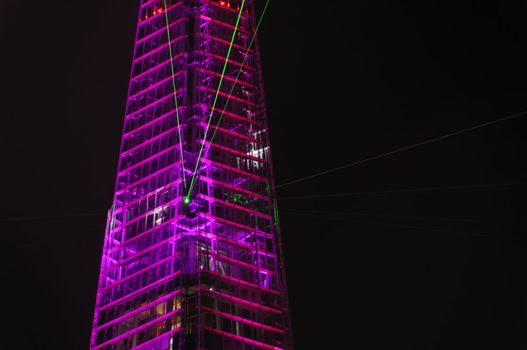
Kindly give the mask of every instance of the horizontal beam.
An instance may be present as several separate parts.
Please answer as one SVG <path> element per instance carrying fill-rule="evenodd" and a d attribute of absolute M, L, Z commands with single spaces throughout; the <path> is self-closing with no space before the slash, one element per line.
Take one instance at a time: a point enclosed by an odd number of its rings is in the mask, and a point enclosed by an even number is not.
<path fill-rule="evenodd" d="M 119 225 L 116 225 L 112 231 L 116 231 L 119 229 L 126 229 L 129 225 L 134 223 L 142 219 L 144 219 L 149 215 L 153 214 L 157 211 L 163 210 L 162 209 L 167 206 L 170 206 L 179 202 L 182 202 L 182 198 L 184 197 L 179 196 L 181 197 L 176 197 L 176 198 L 162 204 L 142 214 L 138 215 L 138 216 Z"/>
<path fill-rule="evenodd" d="M 202 275 L 203 274 L 209 274 L 216 277 L 226 280 L 233 283 L 239 284 L 255 289 L 276 295 L 280 295 L 281 294 L 278 290 L 262 287 L 253 283 L 248 282 L 240 279 L 225 275 L 221 274 L 208 270 L 201 270 Z"/>
<path fill-rule="evenodd" d="M 240 304 L 243 304 L 251 307 L 255 309 L 259 309 L 277 314 L 283 314 L 283 311 L 275 308 L 273 308 L 257 303 L 232 295 L 223 293 L 216 290 L 205 289 L 201 287 L 198 289 L 203 293 L 209 293 L 221 298 Z"/>
<path fill-rule="evenodd" d="M 239 322 L 258 328 L 266 330 L 275 332 L 284 333 L 284 330 L 276 328 L 257 322 L 234 315 L 216 310 L 214 309 L 202 306 L 198 306 L 198 308 L 206 312 L 209 312 L 215 315 L 230 319 Z"/>
<path fill-rule="evenodd" d="M 159 29 L 147 35 L 136 40 L 135 45 L 137 45 L 144 42 L 153 37 L 160 34 L 166 33 L 167 27 L 165 26 L 164 26 Z M 169 24 L 167 28 L 170 28 L 186 21 L 188 19 L 186 18 L 181 18 Z M 166 10 L 170 11 L 170 7 Z M 172 7 L 173 8 L 176 6 Z"/>
<path fill-rule="evenodd" d="M 164 96 L 159 98 L 151 103 L 139 109 L 132 112 L 127 113 L 124 118 L 131 118 L 136 115 L 150 108 L 152 108 L 164 102 L 169 99 L 172 99 L 174 95 L 173 89 L 170 93 Z M 178 88 L 178 94 L 179 93 L 186 90 L 184 88 L 180 88 L 179 90 Z M 128 105 L 127 108 L 128 110 Z M 174 109 L 175 111 L 175 106 Z"/>
<path fill-rule="evenodd" d="M 133 63 L 134 65 L 138 63 L 140 61 L 146 58 L 154 53 L 156 53 L 168 47 L 169 42 L 166 43 L 161 45 L 145 53 L 138 57 L 134 58 Z M 187 39 L 188 35 L 183 34 L 171 40 L 170 43 L 171 46 L 177 42 L 184 39 Z"/>
<path fill-rule="evenodd" d="M 247 154 L 231 148 L 220 145 L 216 143 L 212 143 L 208 141 L 200 140 L 195 141 L 198 143 L 204 143 L 208 148 L 213 147 L 221 150 L 235 155 L 241 157 L 255 161 L 263 164 L 267 161 L 266 160 L 253 156 Z"/>
<path fill-rule="evenodd" d="M 233 30 L 235 29 L 235 26 L 232 25 L 223 21 L 218 20 L 214 18 L 209 17 L 204 15 L 200 15 L 200 18 L 205 21 L 209 21 L 215 24 L 220 25 L 226 28 Z M 245 34 L 250 35 L 251 33 L 250 31 L 240 26 L 239 26 L 237 30 L 237 31 L 242 32 Z"/>
<path fill-rule="evenodd" d="M 178 147 L 179 147 L 179 144 L 177 144 L 165 149 L 152 155 L 145 159 L 126 168 L 118 172 L 118 176 L 122 176 L 130 172 L 136 168 L 147 163 L 152 160 L 173 150 Z"/>
<path fill-rule="evenodd" d="M 266 183 L 270 182 L 269 181 L 266 177 L 264 177 L 245 171 L 228 165 L 218 162 L 207 159 L 203 159 L 203 163 L 206 164 L 211 164 L 209 165 L 220 167 L 225 169 L 239 174 L 243 176 L 247 176 L 259 181 Z"/>
<path fill-rule="evenodd" d="M 123 138 L 127 138 L 128 137 L 132 134 L 140 131 L 149 126 L 150 126 L 163 119 L 170 115 L 175 113 L 176 109 L 174 107 L 174 110 L 172 110 L 157 117 L 156 117 L 150 121 L 139 126 L 123 134 Z M 184 106 L 178 106 L 178 109 L 179 113 L 183 113 L 183 111 L 188 107 Z"/>
<path fill-rule="evenodd" d="M 219 241 L 227 244 L 236 246 L 240 248 L 249 250 L 253 251 L 257 249 L 256 247 L 241 243 L 238 241 L 236 241 L 217 235 L 216 238 Z M 261 255 L 267 256 L 269 257 L 276 258 L 276 255 L 273 253 L 259 249 L 259 250 L 256 251 Z"/>
<path fill-rule="evenodd" d="M 137 185 L 148 180 L 149 180 L 154 177 L 177 166 L 179 166 L 179 163 L 181 163 L 181 160 L 178 160 L 178 161 L 147 176 L 142 178 L 139 180 L 128 185 L 122 189 L 121 189 L 116 192 L 116 196 L 119 196 L 123 194 L 127 191 L 132 187 Z"/>
<path fill-rule="evenodd" d="M 269 201 L 270 199 L 269 197 L 249 190 L 242 188 L 238 186 L 234 186 L 218 180 L 204 176 L 205 175 L 199 175 L 198 178 L 203 181 L 213 185 L 216 185 L 220 187 L 225 188 L 239 192 L 244 194 L 250 196 L 263 200 L 265 200 Z"/>
<path fill-rule="evenodd" d="M 224 10 L 232 12 L 234 14 L 238 14 L 239 12 L 239 10 L 228 7 L 223 6 L 218 2 L 217 1 L 203 0 L 203 2 L 214 6 Z M 247 7 L 245 8 L 245 12 L 242 13 L 242 17 L 246 17 L 248 16 Z"/>
<path fill-rule="evenodd" d="M 181 308 L 179 308 L 168 313 L 162 316 L 157 318 L 142 325 L 132 329 L 120 335 L 105 342 L 94 347 L 94 350 L 97 350 L 109 345 L 116 343 L 145 329 L 155 324 L 165 320 L 183 311 Z"/>
<path fill-rule="evenodd" d="M 225 219 L 208 214 L 199 211 L 198 216 L 200 216 L 210 220 L 214 220 L 220 223 L 224 224 L 228 226 L 235 227 L 241 230 L 249 233 L 253 232 L 261 235 L 268 238 L 275 238 L 272 234 L 265 232 L 255 228 L 252 228 L 248 226 L 240 224 L 236 222 Z"/>
<path fill-rule="evenodd" d="M 178 221 L 183 217 L 181 216 L 173 218 L 172 218 L 164 222 L 157 226 L 155 226 L 129 239 L 122 242 L 119 242 L 114 246 L 108 249 L 108 252 L 112 252 L 116 250 L 126 248 L 129 244 L 133 243 L 137 240 L 140 239 L 156 230 L 165 228 L 165 227 Z M 122 230 L 120 226 L 119 228 L 114 230 L 110 230 L 110 232 L 114 232 Z"/>
<path fill-rule="evenodd" d="M 137 346 L 130 349 L 131 350 L 136 350 L 145 349 L 146 346 L 148 346 L 153 343 L 160 340 L 161 338 L 166 337 L 167 337 L 176 333 L 182 332 L 183 331 L 183 327 L 179 327 L 174 329 L 173 329 L 168 332 L 165 333 L 152 339 Z"/>
<path fill-rule="evenodd" d="M 233 78 L 227 75 L 224 75 L 223 79 L 232 82 L 236 82 L 236 84 L 238 84 L 246 86 L 255 89 L 258 87 L 254 85 L 243 80 Z M 221 77 L 221 74 L 217 72 L 209 70 L 205 68 L 197 68 L 197 71 L 206 74 L 213 75 L 217 77 Z"/>
<path fill-rule="evenodd" d="M 144 311 L 165 301 L 168 300 L 177 295 L 182 294 L 182 290 L 180 289 L 156 299 L 138 308 L 128 312 L 123 315 L 101 325 L 97 327 L 97 331 L 99 331 L 121 321 L 125 320 L 134 316 Z"/>
<path fill-rule="evenodd" d="M 205 326 L 200 326 L 204 329 L 215 333 L 235 339 L 243 342 L 246 343 L 260 347 L 264 349 L 275 350 L 286 350 L 283 348 L 281 348 L 270 345 L 264 343 L 240 336 L 227 332 L 216 329 L 211 327 Z"/>
<path fill-rule="evenodd" d="M 133 297 L 140 293 L 149 289 L 151 289 L 158 285 L 177 277 L 183 273 L 181 271 L 177 271 L 177 272 L 171 275 L 165 277 L 161 279 L 155 281 L 150 284 L 120 298 L 100 307 L 99 310 L 104 310 L 112 306 L 132 298 Z"/>
<path fill-rule="evenodd" d="M 242 139 L 253 143 L 261 145 L 265 143 L 264 142 L 246 135 L 232 131 L 228 129 L 223 128 L 216 125 L 211 124 L 210 127 L 222 133 L 224 133 L 232 136 L 236 138 Z M 207 126 L 207 123 L 201 121 L 200 120 L 199 125 L 205 127 Z"/>
<path fill-rule="evenodd" d="M 196 196 L 213 203 L 217 203 L 237 210 L 243 211 L 250 214 L 258 216 L 264 219 L 271 220 L 272 216 L 264 213 L 241 206 L 222 200 L 208 196 L 200 193 Z"/>
<path fill-rule="evenodd" d="M 237 97 L 225 92 L 218 91 L 214 89 L 202 85 L 197 87 L 199 89 L 203 91 L 204 90 L 215 94 L 217 93 L 218 95 L 228 99 L 236 101 L 253 107 L 259 107 L 259 104 Z"/>
<path fill-rule="evenodd" d="M 225 261 L 231 263 L 241 266 L 249 268 L 258 272 L 260 271 L 270 275 L 276 275 L 277 273 L 273 271 L 259 267 L 259 266 L 240 261 L 241 260 L 234 259 L 224 255 L 218 254 L 212 251 L 206 251 L 202 253 L 202 254 L 211 256 L 219 260 Z M 252 248 L 253 251 L 257 250 L 257 248 Z"/>
<path fill-rule="evenodd" d="M 195 36 L 200 37 L 206 39 L 210 39 L 215 41 L 226 45 L 229 46 L 231 45 L 230 41 L 225 40 L 216 36 L 203 33 L 200 33 Z M 247 50 L 247 48 L 243 46 L 233 43 L 232 46 L 234 48 L 245 51 L 246 56 L 249 52 L 253 52 L 253 50 Z"/>
<path fill-rule="evenodd" d="M 132 100 L 136 98 L 141 95 L 148 93 L 149 91 L 154 89 L 168 82 L 172 81 L 172 77 L 177 77 L 186 73 L 183 70 L 176 73 L 172 76 L 172 75 L 167 76 L 166 78 L 162 79 L 138 92 L 128 97 L 128 100 Z M 172 88 L 172 86 L 169 87 Z M 172 92 L 173 94 L 173 89 Z"/>
<path fill-rule="evenodd" d="M 135 81 L 150 73 L 159 69 L 163 66 L 169 64 L 171 60 L 170 57 L 168 59 L 152 67 L 147 70 L 143 71 L 140 73 L 136 75 L 131 77 L 131 81 Z M 185 56 L 186 54 L 187 53 L 183 52 L 172 57 L 173 61 Z"/>
<path fill-rule="evenodd" d="M 225 57 L 220 56 L 207 51 L 201 50 L 196 50 L 193 52 L 200 54 L 204 56 L 213 58 L 223 62 L 225 61 Z M 245 68 L 247 70 L 252 71 L 256 70 L 254 68 L 247 66 L 246 66 L 240 62 L 232 60 L 230 57 L 228 63 L 241 67 Z"/>
<path fill-rule="evenodd" d="M 112 283 L 102 288 L 103 293 L 104 292 L 116 286 L 123 284 L 123 283 L 128 281 L 133 278 L 138 276 L 165 263 L 175 259 L 180 256 L 180 252 L 163 259 L 155 262 L 155 263 L 148 266 L 127 276 Z"/>
<path fill-rule="evenodd" d="M 149 193 L 126 204 L 117 208 L 113 213 L 115 215 L 119 214 L 124 210 L 138 203 L 143 200 L 146 200 L 147 198 L 152 196 L 162 191 L 171 187 L 174 187 L 180 184 L 182 181 L 181 179 L 177 179 L 171 182 L 170 182 L 163 186 L 158 188 L 154 191 L 149 192 Z"/>
<path fill-rule="evenodd" d="M 150 252 L 164 245 L 177 240 L 182 237 L 175 236 L 173 236 L 169 238 L 152 245 L 151 245 L 137 253 L 123 260 L 117 262 L 116 266 L 111 266 L 110 269 L 128 264 L 129 262 Z"/>
<path fill-rule="evenodd" d="M 178 126 L 176 126 L 165 131 L 153 137 L 149 138 L 145 141 L 131 148 L 126 150 L 121 153 L 120 157 L 125 157 L 137 150 L 171 133 L 176 131 L 181 128 L 182 128 L 187 125 L 185 124 L 181 124 Z"/>

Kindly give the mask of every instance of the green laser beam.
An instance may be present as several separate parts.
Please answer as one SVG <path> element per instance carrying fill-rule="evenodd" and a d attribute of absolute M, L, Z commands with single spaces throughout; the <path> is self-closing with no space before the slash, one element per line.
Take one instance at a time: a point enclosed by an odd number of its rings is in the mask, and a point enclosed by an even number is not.
<path fill-rule="evenodd" d="M 236 21 L 234 30 L 231 39 L 222 71 L 220 79 L 216 93 L 214 98 L 213 103 L 209 117 L 203 140 L 204 141 L 201 146 L 193 173 L 188 192 L 186 197 L 189 198 L 194 185 L 196 179 L 197 171 L 209 129 L 212 119 L 214 111 L 218 98 L 219 94 L 223 81 L 226 69 L 229 61 L 230 55 L 235 38 L 238 28 L 241 16 L 246 0 L 242 0 Z"/>
<path fill-rule="evenodd" d="M 179 112 L 178 110 L 179 108 L 177 100 L 177 91 L 175 79 L 175 73 L 173 59 L 173 54 L 171 44 L 171 37 L 170 33 L 168 13 L 167 8 L 167 4 L 166 0 L 164 0 L 164 8 L 166 24 L 168 44 L 170 61 L 171 70 L 172 76 L 172 82 L 174 93 L 174 97 L 176 117 L 177 123 L 179 143 L 180 143 L 180 153 L 182 168 L 182 176 L 184 187 L 186 189 L 186 182 L 184 162 L 183 151 L 183 145 L 182 141 L 180 123 Z"/>
<path fill-rule="evenodd" d="M 306 195 L 302 196 L 280 197 L 279 200 L 286 200 L 309 199 L 328 198 L 349 197 L 356 196 L 373 195 L 386 194 L 409 193 L 416 193 L 430 191 L 455 190 L 491 187 L 510 186 L 527 185 L 527 182 L 511 182 L 507 183 L 481 184 L 454 186 L 431 187 L 423 188 L 404 189 L 400 189 L 381 191 L 369 191 L 363 192 L 345 193 L 341 193 L 322 195 Z"/>
<path fill-rule="evenodd" d="M 502 118 L 487 122 L 468 128 L 453 132 L 434 138 L 390 151 L 357 161 L 310 175 L 299 178 L 276 186 L 275 188 L 278 188 L 293 184 L 328 174 L 373 160 L 385 157 L 408 150 L 412 149 L 454 136 L 478 129 L 501 122 L 508 120 L 527 114 L 527 110 L 522 112 L 507 116 Z"/>
<path fill-rule="evenodd" d="M 247 59 L 249 50 L 250 50 L 254 42 L 255 38 L 263 19 L 270 1 L 271 0 L 267 0 L 265 4 L 259 19 L 255 28 L 255 30 L 246 50 L 245 54 L 233 84 L 231 88 L 226 101 L 223 107 L 219 118 L 215 126 L 215 129 L 209 142 L 209 148 L 217 133 L 217 129 L 221 122 L 224 115 L 233 93 L 242 71 Z"/>

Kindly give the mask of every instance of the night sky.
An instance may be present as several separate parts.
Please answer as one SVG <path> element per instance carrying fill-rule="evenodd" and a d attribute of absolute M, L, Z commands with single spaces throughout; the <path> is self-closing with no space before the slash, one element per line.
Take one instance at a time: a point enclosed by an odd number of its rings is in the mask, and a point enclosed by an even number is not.
<path fill-rule="evenodd" d="M 519 349 L 527 347 L 526 222 L 527 172 L 523 166 L 527 150 L 527 114 L 508 120 L 366 162 L 322 176 L 278 188 L 279 203 L 296 348 L 300 350 L 323 349 Z M 139 1 L 118 0 L 72 1 L 0 1 L 1 126 L 0 269 L 3 292 L 0 349 L 88 349 L 107 209 L 111 205 Z M 278 184 L 365 159 L 527 110 L 527 5 L 514 2 L 457 1 L 453 2 L 337 1 L 301 2 L 272 0 L 261 30 L 260 42 L 276 179 Z"/>

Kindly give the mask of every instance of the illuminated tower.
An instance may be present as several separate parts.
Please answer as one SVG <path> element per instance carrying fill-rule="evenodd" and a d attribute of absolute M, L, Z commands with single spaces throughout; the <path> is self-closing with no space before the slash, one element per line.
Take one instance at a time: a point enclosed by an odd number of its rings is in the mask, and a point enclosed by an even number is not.
<path fill-rule="evenodd" d="M 258 50 L 255 35 L 259 24 L 253 0 L 214 1 L 210 0 L 141 0 L 114 199 L 108 218 L 90 349 L 95 350 L 139 349 L 150 350 L 194 349 L 229 350 L 292 349 L 289 315 L 273 182 L 271 159 Z"/>

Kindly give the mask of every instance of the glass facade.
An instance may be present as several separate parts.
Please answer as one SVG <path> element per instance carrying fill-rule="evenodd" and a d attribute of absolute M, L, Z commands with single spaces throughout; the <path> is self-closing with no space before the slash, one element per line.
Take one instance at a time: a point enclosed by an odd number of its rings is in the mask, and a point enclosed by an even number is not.
<path fill-rule="evenodd" d="M 152 350 L 193 349 L 228 350 L 292 349 L 289 313 L 273 182 L 271 158 L 256 34 L 258 20 L 253 1 L 171 0 L 141 0 L 114 199 L 108 216 L 90 350 L 141 349 Z"/>

